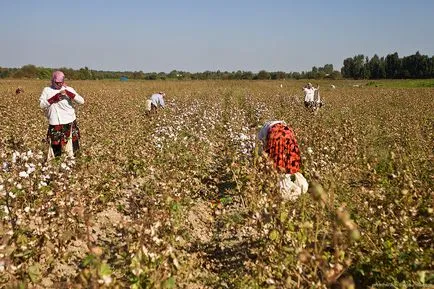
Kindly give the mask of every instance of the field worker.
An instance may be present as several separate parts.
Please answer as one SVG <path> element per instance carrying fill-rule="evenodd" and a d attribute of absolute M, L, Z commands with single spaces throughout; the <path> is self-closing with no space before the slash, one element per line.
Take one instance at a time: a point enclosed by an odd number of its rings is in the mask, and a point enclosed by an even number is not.
<path fill-rule="evenodd" d="M 266 122 L 259 132 L 258 137 L 262 142 L 264 151 L 273 162 L 276 169 L 282 173 L 279 181 L 280 189 L 283 198 L 287 199 L 294 200 L 300 195 L 307 192 L 308 184 L 305 178 L 300 172 L 301 159 L 300 152 L 293 130 L 283 121 L 277 120 Z"/>
<path fill-rule="evenodd" d="M 159 108 L 164 108 L 165 106 L 164 98 L 166 94 L 163 92 L 160 92 L 153 94 L 147 101 L 146 105 L 146 109 L 148 113 L 152 111 L 156 111 Z"/>
<path fill-rule="evenodd" d="M 21 93 L 24 93 L 24 90 L 21 88 L 17 88 L 15 92 L 16 94 L 17 95 Z"/>
<path fill-rule="evenodd" d="M 55 71 L 52 75 L 51 82 L 51 86 L 44 88 L 40 97 L 40 107 L 44 109 L 49 123 L 47 134 L 47 140 L 50 144 L 50 148 L 48 158 L 62 156 L 62 147 L 69 156 L 74 156 L 79 147 L 80 132 L 77 124 L 75 110 L 72 104 L 74 102 L 80 104 L 84 104 L 84 99 L 73 88 L 66 85 L 64 81 L 65 77 L 63 71 Z"/>
<path fill-rule="evenodd" d="M 307 85 L 303 87 L 303 89 L 305 96 L 304 103 L 306 108 L 312 108 L 314 105 L 315 91 L 319 89 L 319 86 L 316 88 L 313 87 L 311 83 L 308 83 Z"/>

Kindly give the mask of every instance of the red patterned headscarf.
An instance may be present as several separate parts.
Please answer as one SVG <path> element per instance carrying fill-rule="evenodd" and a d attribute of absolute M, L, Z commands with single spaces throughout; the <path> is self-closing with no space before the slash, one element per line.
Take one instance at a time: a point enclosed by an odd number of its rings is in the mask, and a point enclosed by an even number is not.
<path fill-rule="evenodd" d="M 56 71 L 54 72 L 53 72 L 51 80 L 52 87 L 56 89 L 60 89 L 64 84 L 64 79 L 65 77 L 63 72 L 61 71 Z M 55 83 L 61 83 L 60 87 L 58 84 Z"/>

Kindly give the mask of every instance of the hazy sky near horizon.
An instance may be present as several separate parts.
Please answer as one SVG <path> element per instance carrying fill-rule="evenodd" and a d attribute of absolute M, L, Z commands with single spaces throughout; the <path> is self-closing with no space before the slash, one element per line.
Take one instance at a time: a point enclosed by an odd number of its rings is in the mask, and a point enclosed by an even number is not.
<path fill-rule="evenodd" d="M 20 67 L 27 64 L 52 68 L 65 67 L 78 69 L 86 66 L 95 70 L 157 72 L 168 72 L 175 70 L 194 72 L 211 71 L 235 71 L 240 70 L 256 72 L 260 70 L 275 71 L 308 71 L 315 67 L 331 64 L 339 71 L 344 59 L 360 54 L 371 57 L 375 54 L 382 56 L 396 52 L 402 57 L 413 54 L 417 51 L 425 55 L 434 56 L 434 0 L 329 0 L 312 0 L 308 1 L 274 0 L 265 1 L 253 0 L 160 0 L 156 1 L 138 0 L 77 0 L 73 1 L 59 0 L 0 0 L 0 51 L 0 67 Z"/>

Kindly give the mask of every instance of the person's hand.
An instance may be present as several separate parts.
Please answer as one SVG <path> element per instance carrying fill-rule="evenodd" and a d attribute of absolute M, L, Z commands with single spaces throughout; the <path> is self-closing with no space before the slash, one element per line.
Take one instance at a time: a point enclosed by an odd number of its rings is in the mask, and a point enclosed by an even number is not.
<path fill-rule="evenodd" d="M 59 92 L 62 96 L 66 96 L 67 94 L 65 89 L 63 89 Z"/>
<path fill-rule="evenodd" d="M 63 96 L 59 93 L 57 93 L 57 94 L 47 100 L 49 104 L 52 104 L 60 101 L 61 100 L 61 96 Z"/>
<path fill-rule="evenodd" d="M 64 90 L 65 94 L 64 95 L 69 97 L 72 101 L 73 98 L 74 100 L 75 94 L 67 90 Z"/>

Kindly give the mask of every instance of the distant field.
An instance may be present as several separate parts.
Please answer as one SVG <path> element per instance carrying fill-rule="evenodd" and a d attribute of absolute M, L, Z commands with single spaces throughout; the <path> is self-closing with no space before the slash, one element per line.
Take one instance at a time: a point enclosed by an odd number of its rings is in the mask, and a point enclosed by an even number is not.
<path fill-rule="evenodd" d="M 319 84 L 323 83 L 328 86 L 333 83 L 336 86 L 347 87 L 351 87 L 355 85 L 373 87 L 396 88 L 425 88 L 434 87 L 434 79 L 400 79 L 396 80 L 320 80 Z M 316 83 L 313 79 L 311 83 Z M 301 83 L 306 82 L 300 80 Z"/>
<path fill-rule="evenodd" d="M 82 135 L 80 156 L 73 162 L 64 158 L 45 165 L 47 122 L 37 100 L 47 81 L 17 80 L 0 80 L 0 241 L 0 286 L 47 288 L 95 288 L 104 284 L 112 288 L 326 288 L 338 283 L 343 288 L 355 283 L 360 288 L 381 284 L 416 286 L 434 284 L 432 239 L 434 171 L 434 80 L 364 81 L 318 81 L 326 105 L 316 116 L 304 109 L 301 88 L 306 81 L 69 81 L 71 85 L 85 98 L 85 105 L 77 106 L 78 122 Z M 278 177 L 258 151 L 257 131 L 268 119 L 283 119 L 294 128 L 302 154 L 304 174 L 312 186 L 310 192 L 293 202 L 283 202 L 277 189 Z M 167 108 L 150 117 L 144 115 L 145 100 L 155 91 L 166 91 Z M 16 87 L 24 88 L 24 94 L 15 95 Z"/>
<path fill-rule="evenodd" d="M 366 85 L 369 86 L 379 86 L 393 88 L 423 88 L 434 87 L 434 79 L 418 79 L 414 80 L 385 80 L 367 81 Z"/>

